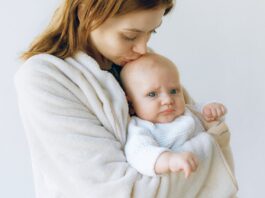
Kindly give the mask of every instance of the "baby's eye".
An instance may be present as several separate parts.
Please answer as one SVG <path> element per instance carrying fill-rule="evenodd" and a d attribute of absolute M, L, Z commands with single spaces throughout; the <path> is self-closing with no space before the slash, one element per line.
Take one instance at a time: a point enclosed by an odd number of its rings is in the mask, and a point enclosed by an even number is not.
<path fill-rule="evenodd" d="M 151 33 L 156 34 L 157 32 L 155 28 L 154 31 L 153 29 Z"/>
<path fill-rule="evenodd" d="M 177 90 L 175 89 L 171 89 L 170 92 L 170 94 L 177 94 Z"/>
<path fill-rule="evenodd" d="M 155 92 L 150 92 L 146 95 L 149 97 L 156 97 L 157 95 L 157 93 Z"/>

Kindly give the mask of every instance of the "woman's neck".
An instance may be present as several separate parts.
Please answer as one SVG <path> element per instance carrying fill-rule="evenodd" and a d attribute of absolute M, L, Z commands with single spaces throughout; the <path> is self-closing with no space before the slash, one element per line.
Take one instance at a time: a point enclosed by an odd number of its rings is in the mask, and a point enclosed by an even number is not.
<path fill-rule="evenodd" d="M 92 47 L 86 50 L 88 54 L 94 58 L 97 62 L 102 70 L 107 70 L 111 69 L 111 67 L 113 63 L 109 60 L 107 59 L 96 50 Z"/>
<path fill-rule="evenodd" d="M 95 59 L 97 60 L 99 65 L 100 65 L 100 68 L 104 70 L 108 70 L 112 68 L 111 67 L 113 63 L 105 58 L 101 55 L 100 54 L 98 58 Z"/>

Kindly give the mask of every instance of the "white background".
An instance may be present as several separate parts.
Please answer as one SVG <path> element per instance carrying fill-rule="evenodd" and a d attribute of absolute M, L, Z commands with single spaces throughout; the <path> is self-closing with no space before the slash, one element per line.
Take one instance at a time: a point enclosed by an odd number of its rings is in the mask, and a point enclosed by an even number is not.
<path fill-rule="evenodd" d="M 241 198 L 264 197 L 265 157 L 265 77 L 265 0 L 178 0 L 177 5 L 173 13 L 165 18 L 162 27 L 158 29 L 158 34 L 151 39 L 150 46 L 156 51 L 168 57 L 178 65 L 183 83 L 196 101 L 222 101 L 229 110 L 226 120 L 230 127 L 232 134 L 232 146 L 236 167 L 236 174 L 240 188 L 238 196 Z M 34 198 L 34 192 L 30 156 L 24 131 L 20 120 L 16 102 L 16 94 L 14 89 L 13 80 L 14 73 L 21 64 L 17 59 L 20 54 L 37 34 L 47 25 L 54 10 L 58 4 L 58 0 L 14 0 L 2 2 L 0 8 L 0 23 L 1 27 L 0 36 L 0 54 L 1 58 L 0 73 L 0 160 L 0 197 L 7 198 Z"/>

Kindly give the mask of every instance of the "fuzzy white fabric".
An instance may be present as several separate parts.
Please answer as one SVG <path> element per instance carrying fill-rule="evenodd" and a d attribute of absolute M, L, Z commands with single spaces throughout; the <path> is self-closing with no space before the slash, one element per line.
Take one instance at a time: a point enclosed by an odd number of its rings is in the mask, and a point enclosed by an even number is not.
<path fill-rule="evenodd" d="M 234 178 L 220 148 L 213 139 L 206 147 L 210 150 L 209 159 L 204 168 L 199 170 L 187 180 L 181 174 L 171 174 L 161 177 L 153 177 L 143 176 L 128 164 L 124 154 L 124 146 L 126 139 L 126 128 L 129 120 L 127 102 L 123 91 L 110 72 L 101 70 L 97 63 L 90 57 L 81 51 L 74 57 L 70 57 L 64 60 L 48 54 L 42 54 L 31 57 L 21 67 L 15 76 L 15 80 L 21 117 L 26 131 L 30 149 L 35 182 L 36 198 L 103 198 L 107 197 L 124 198 L 129 197 L 150 198 L 155 197 L 164 198 L 183 197 L 181 198 L 201 197 L 205 198 L 210 197 L 223 198 L 235 196 L 237 190 Z"/>

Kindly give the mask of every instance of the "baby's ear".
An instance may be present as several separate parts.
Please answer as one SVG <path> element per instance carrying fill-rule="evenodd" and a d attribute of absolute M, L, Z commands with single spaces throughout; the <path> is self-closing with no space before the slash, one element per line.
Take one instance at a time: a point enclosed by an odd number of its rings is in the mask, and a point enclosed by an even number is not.
<path fill-rule="evenodd" d="M 128 100 L 129 112 L 130 116 L 136 115 L 134 109 L 132 102 Z"/>
<path fill-rule="evenodd" d="M 129 95 L 126 94 L 126 98 L 128 102 L 131 102 L 131 97 L 130 99 Z"/>
<path fill-rule="evenodd" d="M 130 97 L 126 94 L 126 98 L 128 103 L 129 108 L 129 112 L 130 116 L 132 116 L 136 115 L 134 109 L 132 102 Z"/>

